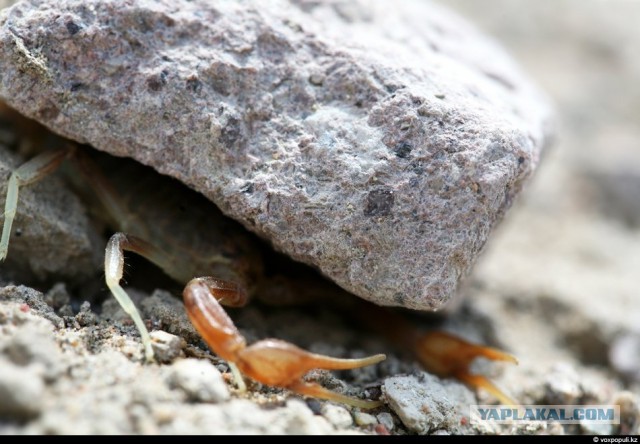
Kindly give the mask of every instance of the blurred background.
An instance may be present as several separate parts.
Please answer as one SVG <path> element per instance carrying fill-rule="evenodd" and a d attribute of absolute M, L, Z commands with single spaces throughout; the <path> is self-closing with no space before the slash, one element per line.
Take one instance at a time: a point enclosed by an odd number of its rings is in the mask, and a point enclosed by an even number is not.
<path fill-rule="evenodd" d="M 507 346 L 539 372 L 565 364 L 585 377 L 589 370 L 598 370 L 599 376 L 620 381 L 637 394 L 640 390 L 640 232 L 640 25 L 640 0 L 483 0 L 440 0 L 499 41 L 538 85 L 548 94 L 557 111 L 557 136 L 553 146 L 544 153 L 543 161 L 535 177 L 491 241 L 472 278 L 473 305 L 487 312 L 498 325 L 498 333 Z"/>

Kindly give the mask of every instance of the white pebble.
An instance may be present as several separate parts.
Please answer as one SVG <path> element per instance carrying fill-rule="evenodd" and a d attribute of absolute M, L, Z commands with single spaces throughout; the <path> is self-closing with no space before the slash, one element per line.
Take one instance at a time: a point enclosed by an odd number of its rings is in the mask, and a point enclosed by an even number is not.
<path fill-rule="evenodd" d="M 224 401 L 229 399 L 230 395 L 227 387 L 220 373 L 215 366 L 208 361 L 196 359 L 182 359 L 171 366 L 169 370 L 167 381 L 170 387 L 180 389 L 193 401 L 215 403 Z"/>
<path fill-rule="evenodd" d="M 325 403 L 321 408 L 321 414 L 333 425 L 337 428 L 346 428 L 352 425 L 353 421 L 352 417 L 350 413 L 346 408 L 329 403 Z"/>
<path fill-rule="evenodd" d="M 358 411 L 354 413 L 354 417 L 355 423 L 359 426 L 366 427 L 364 426 L 374 425 L 378 423 L 378 421 L 376 417 L 370 414 Z"/>

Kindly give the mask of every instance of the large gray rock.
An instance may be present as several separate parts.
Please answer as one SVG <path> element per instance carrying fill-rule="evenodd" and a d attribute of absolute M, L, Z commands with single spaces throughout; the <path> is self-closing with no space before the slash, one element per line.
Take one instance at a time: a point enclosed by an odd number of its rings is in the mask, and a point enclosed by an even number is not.
<path fill-rule="evenodd" d="M 222 210 L 294 258 L 315 266 L 344 288 L 376 303 L 434 310 L 446 302 L 483 247 L 491 231 L 538 162 L 540 152 L 548 138 L 549 110 L 544 100 L 499 48 L 458 18 L 430 3 L 416 0 L 399 3 L 360 0 L 354 2 L 260 1 L 92 0 L 32 0 L 18 3 L 0 15 L 0 96 L 17 109 L 63 135 L 116 155 L 130 156 L 197 189 L 218 204 Z"/>

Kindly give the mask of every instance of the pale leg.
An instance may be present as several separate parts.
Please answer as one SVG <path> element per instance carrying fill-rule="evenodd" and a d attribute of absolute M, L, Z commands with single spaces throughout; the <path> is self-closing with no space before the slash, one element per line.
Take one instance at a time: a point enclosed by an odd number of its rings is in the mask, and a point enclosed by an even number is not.
<path fill-rule="evenodd" d="M 105 253 L 105 276 L 107 285 L 122 308 L 132 319 L 137 328 L 140 333 L 147 361 L 152 361 L 154 356 L 153 350 L 151 346 L 151 340 L 147 329 L 137 309 L 129 296 L 120 285 L 120 281 L 123 275 L 124 259 L 123 250 L 132 251 L 144 255 L 143 253 L 147 244 L 137 239 L 122 233 L 116 233 L 110 239 L 107 245 Z"/>
<path fill-rule="evenodd" d="M 8 183 L 4 214 L 4 223 L 2 233 L 0 240 L 0 261 L 4 260 L 7 255 L 10 236 L 13 223 L 17 210 L 19 187 L 31 184 L 45 177 L 59 167 L 62 162 L 69 154 L 72 150 L 66 149 L 59 150 L 46 152 L 39 155 L 28 161 L 12 172 Z"/>

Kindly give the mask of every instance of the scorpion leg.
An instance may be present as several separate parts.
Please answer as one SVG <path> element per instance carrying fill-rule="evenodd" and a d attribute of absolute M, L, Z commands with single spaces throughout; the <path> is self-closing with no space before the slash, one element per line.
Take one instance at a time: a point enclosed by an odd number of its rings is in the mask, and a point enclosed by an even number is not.
<path fill-rule="evenodd" d="M 518 364 L 517 359 L 509 354 L 494 348 L 472 344 L 458 337 L 442 331 L 435 331 L 424 334 L 416 340 L 415 352 L 422 365 L 428 370 L 442 377 L 454 377 L 475 388 L 482 388 L 497 398 L 502 404 L 509 405 L 519 404 L 504 393 L 488 379 L 482 375 L 472 374 L 469 370 L 470 365 L 476 358 L 481 357 L 491 360 L 508 362 Z"/>
<path fill-rule="evenodd" d="M 6 258 L 13 221 L 16 215 L 19 190 L 20 187 L 34 183 L 40 180 L 57 169 L 65 158 L 73 151 L 69 149 L 57 149 L 59 150 L 45 152 L 29 160 L 13 171 L 9 179 L 8 183 L 4 214 L 4 223 L 2 233 L 0 240 L 0 262 Z"/>
<path fill-rule="evenodd" d="M 507 395 L 484 376 L 470 373 L 470 366 L 475 359 L 480 357 L 495 361 L 502 361 L 517 364 L 517 359 L 509 354 L 494 348 L 471 343 L 454 335 L 441 331 L 423 332 L 396 311 L 355 300 L 355 305 L 352 310 L 364 324 L 384 335 L 399 348 L 412 350 L 417 359 L 426 370 L 443 378 L 453 377 L 476 389 L 484 389 L 498 399 L 504 405 L 517 405 L 519 404 Z"/>
<path fill-rule="evenodd" d="M 16 216 L 19 191 L 20 187 L 34 183 L 42 179 L 57 169 L 66 158 L 74 156 L 76 149 L 72 147 L 43 152 L 23 164 L 12 172 L 8 182 L 4 216 L 4 223 L 0 240 L 0 262 L 6 258 L 13 221 Z M 118 233 L 112 237 L 107 246 L 105 261 L 105 271 L 107 284 L 122 307 L 131 316 L 140 332 L 145 349 L 145 355 L 148 360 L 153 359 L 153 353 L 148 332 L 137 310 L 129 297 L 119 284 L 122 275 L 124 262 L 122 250 L 131 250 L 140 254 L 154 257 L 163 257 L 152 246 L 139 240 Z"/>
<path fill-rule="evenodd" d="M 147 361 L 152 361 L 154 356 L 149 333 L 137 309 L 129 296 L 119 283 L 123 275 L 124 259 L 124 250 L 137 253 L 144 257 L 150 258 L 164 256 L 154 246 L 138 238 L 121 233 L 116 233 L 108 241 L 105 253 L 105 277 L 107 286 L 125 312 L 131 317 L 140 333 Z"/>
<path fill-rule="evenodd" d="M 382 402 L 357 399 L 333 392 L 313 383 L 308 383 L 303 380 L 304 375 L 314 369 L 336 370 L 353 369 L 377 363 L 385 359 L 385 355 L 380 354 L 361 359 L 340 359 L 311 353 L 282 340 L 266 339 L 247 346 L 245 340 L 222 307 L 219 302 L 229 297 L 229 288 L 220 285 L 221 281 L 208 278 L 197 278 L 190 281 L 185 288 L 183 295 L 187 312 L 193 324 L 203 338 L 215 353 L 222 358 L 237 365 L 242 373 L 259 382 L 271 386 L 285 388 L 303 395 L 312 396 L 348 404 L 362 408 L 374 408 L 380 406 Z"/>

